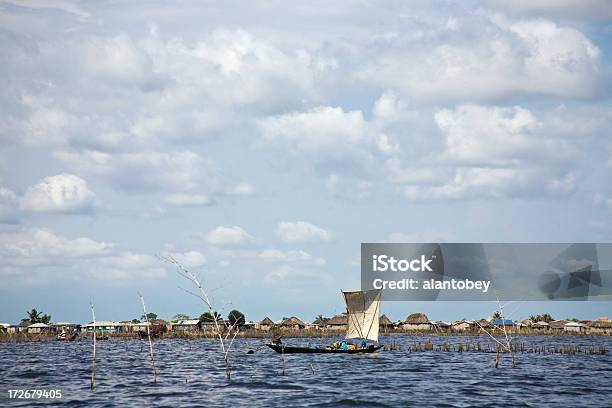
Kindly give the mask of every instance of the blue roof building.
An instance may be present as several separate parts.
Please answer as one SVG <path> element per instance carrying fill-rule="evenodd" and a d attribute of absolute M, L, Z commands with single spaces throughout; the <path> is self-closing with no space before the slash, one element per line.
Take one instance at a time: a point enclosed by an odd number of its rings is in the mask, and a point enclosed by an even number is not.
<path fill-rule="evenodd" d="M 514 324 L 512 320 L 506 319 L 498 319 L 491 321 L 491 324 L 497 326 L 513 326 Z"/>

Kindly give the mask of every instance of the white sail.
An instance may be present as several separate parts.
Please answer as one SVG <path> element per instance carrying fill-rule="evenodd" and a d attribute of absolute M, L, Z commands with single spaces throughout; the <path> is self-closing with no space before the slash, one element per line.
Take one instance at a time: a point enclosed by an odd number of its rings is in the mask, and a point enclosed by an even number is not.
<path fill-rule="evenodd" d="M 379 317 L 381 290 L 367 291 L 343 292 L 345 299 L 348 316 L 346 339 L 356 338 L 361 339 L 366 339 L 378 342 L 379 328 Z"/>

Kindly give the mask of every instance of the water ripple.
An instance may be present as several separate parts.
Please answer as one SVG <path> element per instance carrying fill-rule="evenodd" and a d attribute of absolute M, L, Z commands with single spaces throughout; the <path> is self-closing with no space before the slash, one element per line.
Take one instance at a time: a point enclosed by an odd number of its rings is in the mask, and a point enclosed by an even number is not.
<path fill-rule="evenodd" d="M 502 369 L 493 368 L 495 355 L 490 353 L 429 351 L 425 352 L 408 352 L 411 345 L 429 340 L 436 344 L 477 341 L 488 345 L 486 338 L 452 337 L 397 336 L 392 339 L 400 348 L 396 351 L 384 351 L 375 355 L 285 355 L 284 362 L 280 355 L 266 349 L 251 355 L 245 353 L 261 345 L 261 340 L 249 339 L 237 340 L 232 360 L 234 369 L 231 381 L 227 381 L 218 345 L 210 340 L 162 339 L 154 343 L 158 372 L 157 384 L 153 384 L 147 343 L 141 340 L 111 340 L 98 343 L 95 391 L 90 390 L 91 342 L 62 342 L 0 343 L 0 406 L 64 405 L 73 407 L 88 406 L 102 407 L 147 406 L 164 407 L 196 406 L 217 407 L 238 406 L 261 407 L 313 406 L 382 407 L 428 406 L 453 407 L 488 406 L 496 407 L 575 406 L 609 406 L 612 393 L 612 358 L 609 354 L 600 356 L 588 355 L 518 354 L 516 368 L 509 368 L 508 359 L 502 358 Z M 562 345 L 570 341 L 583 346 L 602 345 L 611 350 L 612 338 L 604 337 L 525 336 L 519 340 L 528 345 Z M 62 389 L 65 398 L 60 401 L 6 400 L 7 390 L 16 388 L 41 389 Z M 295 343 L 321 341 L 296 339 Z"/>

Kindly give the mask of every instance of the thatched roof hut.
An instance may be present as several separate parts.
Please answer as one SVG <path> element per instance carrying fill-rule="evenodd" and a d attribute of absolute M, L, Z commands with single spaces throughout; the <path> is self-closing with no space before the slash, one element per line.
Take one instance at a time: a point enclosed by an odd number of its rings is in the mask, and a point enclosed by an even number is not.
<path fill-rule="evenodd" d="M 262 330 L 271 330 L 275 325 L 275 324 L 269 317 L 265 317 L 262 321 L 259 322 L 254 324 L 255 329 Z"/>
<path fill-rule="evenodd" d="M 385 315 L 383 314 L 379 319 L 379 323 L 380 327 L 391 327 L 393 326 L 393 322 Z"/>
<path fill-rule="evenodd" d="M 423 313 L 413 313 L 406 318 L 405 321 L 406 324 L 429 324 L 430 321 L 427 316 Z"/>
<path fill-rule="evenodd" d="M 325 326 L 330 319 L 328 318 L 322 317 L 324 318 L 319 318 L 315 319 L 312 323 L 313 326 L 317 326 L 321 327 Z"/>
<path fill-rule="evenodd" d="M 608 320 L 598 319 L 599 320 L 591 321 L 588 325 L 589 327 L 605 329 L 612 329 L 612 320 Z"/>
<path fill-rule="evenodd" d="M 340 314 L 342 315 L 337 315 L 331 318 L 327 321 L 327 326 L 346 326 L 348 323 L 348 318 L 346 314 Z"/>
<path fill-rule="evenodd" d="M 490 322 L 486 319 L 483 318 L 476 321 L 475 322 L 477 327 L 480 328 L 486 328 L 490 327 Z"/>
<path fill-rule="evenodd" d="M 302 320 L 294 316 L 288 318 L 283 320 L 280 325 L 282 327 L 304 328 L 306 325 Z"/>
<path fill-rule="evenodd" d="M 598 318 L 597 320 L 590 322 L 587 326 L 587 331 L 593 333 L 612 334 L 612 320 L 605 318 Z"/>
<path fill-rule="evenodd" d="M 432 324 L 429 319 L 425 314 L 421 313 L 414 313 L 409 315 L 401 325 L 402 330 L 407 331 L 421 330 L 426 331 L 431 330 Z"/>

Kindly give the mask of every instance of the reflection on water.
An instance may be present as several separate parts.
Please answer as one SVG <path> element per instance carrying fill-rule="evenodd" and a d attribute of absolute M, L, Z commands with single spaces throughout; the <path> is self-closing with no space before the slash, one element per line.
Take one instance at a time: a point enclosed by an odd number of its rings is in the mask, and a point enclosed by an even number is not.
<path fill-rule="evenodd" d="M 467 337 L 397 336 L 381 339 L 382 344 L 395 340 L 399 347 L 399 351 L 384 351 L 371 355 L 285 355 L 283 376 L 283 358 L 267 348 L 250 355 L 245 352 L 262 344 L 260 339 L 236 340 L 233 358 L 234 368 L 232 380 L 227 382 L 217 342 L 207 340 L 158 340 L 154 345 L 159 374 L 157 384 L 152 384 L 146 342 L 141 340 L 112 340 L 99 342 L 96 369 L 96 389 L 92 392 L 89 388 L 91 361 L 91 342 L 60 342 L 0 343 L 0 405 L 33 406 L 33 401 L 7 401 L 7 390 L 14 388 L 47 389 L 62 389 L 64 396 L 60 403 L 72 406 L 250 406 L 458 406 L 610 406 L 612 391 L 612 337 L 524 336 L 519 341 L 531 344 L 559 344 L 604 345 L 609 353 L 605 355 L 518 354 L 518 368 L 493 369 L 494 355 L 485 353 L 427 352 L 409 353 L 408 345 L 429 340 L 435 343 L 470 341 Z M 285 340 L 299 345 L 308 339 Z M 36 401 L 37 404 L 59 404 L 51 401 Z M 492 342 L 481 336 L 480 342 Z"/>

